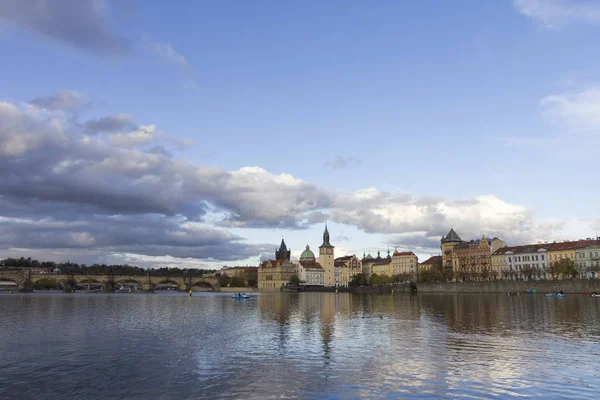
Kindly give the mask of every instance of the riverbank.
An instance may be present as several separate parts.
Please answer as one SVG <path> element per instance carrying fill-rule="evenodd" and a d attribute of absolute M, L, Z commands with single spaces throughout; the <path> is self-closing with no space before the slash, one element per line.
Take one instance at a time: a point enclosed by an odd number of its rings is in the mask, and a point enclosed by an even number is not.
<path fill-rule="evenodd" d="M 600 280 L 551 280 L 547 281 L 502 281 L 480 282 L 446 283 L 439 284 L 429 283 L 417 283 L 417 293 L 520 293 L 526 293 L 531 289 L 536 291 L 536 293 L 554 293 L 562 290 L 565 293 L 583 293 L 600 292 Z"/>
<path fill-rule="evenodd" d="M 414 284 L 400 284 L 398 285 L 374 286 L 346 287 L 320 287 L 316 286 L 282 287 L 280 291 L 283 292 L 313 292 L 336 293 L 336 292 L 343 293 L 378 294 L 379 293 L 410 293 L 414 292 Z"/>

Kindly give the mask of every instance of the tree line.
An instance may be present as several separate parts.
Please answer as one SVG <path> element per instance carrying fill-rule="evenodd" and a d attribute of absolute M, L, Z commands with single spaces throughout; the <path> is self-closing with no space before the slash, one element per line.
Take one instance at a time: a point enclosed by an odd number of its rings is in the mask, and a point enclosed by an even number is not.
<path fill-rule="evenodd" d="M 184 269 L 176 267 L 145 268 L 123 264 L 94 264 L 90 265 L 73 263 L 69 262 L 63 263 L 58 263 L 50 261 L 45 261 L 41 262 L 35 259 L 20 257 L 22 258 L 8 258 L 0 261 L 0 265 L 5 267 L 28 268 L 38 268 L 50 273 L 59 268 L 61 274 L 72 275 L 97 275 L 120 276 L 141 276 L 170 277 L 200 277 L 209 274 L 214 274 L 216 270 L 188 268 Z"/>

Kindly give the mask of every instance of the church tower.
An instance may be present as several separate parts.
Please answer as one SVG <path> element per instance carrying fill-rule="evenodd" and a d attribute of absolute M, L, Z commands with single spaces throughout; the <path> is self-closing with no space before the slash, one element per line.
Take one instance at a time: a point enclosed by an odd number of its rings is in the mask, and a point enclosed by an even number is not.
<path fill-rule="evenodd" d="M 325 230 L 323 236 L 323 244 L 319 248 L 319 263 L 323 268 L 324 272 L 324 276 L 325 286 L 335 286 L 334 257 L 334 247 L 330 243 L 330 239 L 328 230 L 326 224 Z"/>

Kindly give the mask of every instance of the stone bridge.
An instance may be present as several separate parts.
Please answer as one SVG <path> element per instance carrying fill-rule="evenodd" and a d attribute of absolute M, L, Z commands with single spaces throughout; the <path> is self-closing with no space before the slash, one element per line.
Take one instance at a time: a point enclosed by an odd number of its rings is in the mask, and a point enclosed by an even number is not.
<path fill-rule="evenodd" d="M 21 290 L 25 289 L 28 278 L 33 285 L 41 280 L 53 280 L 65 287 L 69 284 L 67 283 L 74 280 L 77 286 L 82 287 L 99 288 L 106 289 L 112 286 L 116 287 L 136 285 L 146 291 L 151 291 L 158 285 L 176 285 L 179 291 L 187 291 L 195 287 L 200 287 L 209 288 L 213 291 L 220 291 L 220 286 L 218 278 L 210 276 L 194 277 L 160 277 L 145 275 L 147 276 L 119 276 L 97 275 L 82 275 L 48 274 L 34 273 L 30 270 L 26 268 L 0 268 L 0 283 L 6 284 L 11 282 Z"/>

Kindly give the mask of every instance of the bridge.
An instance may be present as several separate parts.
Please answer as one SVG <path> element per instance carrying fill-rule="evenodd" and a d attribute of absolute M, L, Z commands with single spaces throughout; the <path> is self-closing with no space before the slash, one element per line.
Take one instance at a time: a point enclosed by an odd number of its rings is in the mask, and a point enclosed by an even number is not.
<path fill-rule="evenodd" d="M 15 287 L 21 290 L 25 290 L 28 283 L 33 286 L 37 283 L 43 280 L 48 281 L 54 281 L 59 285 L 65 288 L 75 286 L 73 289 L 81 288 L 109 290 L 124 287 L 136 287 L 141 290 L 148 291 L 161 288 L 176 288 L 181 291 L 204 289 L 209 289 L 212 291 L 220 291 L 220 286 L 218 278 L 212 276 L 190 277 L 160 277 L 147 275 L 143 276 L 85 275 L 49 274 L 35 273 L 27 268 L 0 268 L 0 287 L 10 288 Z"/>

